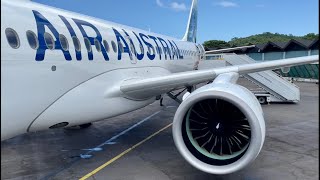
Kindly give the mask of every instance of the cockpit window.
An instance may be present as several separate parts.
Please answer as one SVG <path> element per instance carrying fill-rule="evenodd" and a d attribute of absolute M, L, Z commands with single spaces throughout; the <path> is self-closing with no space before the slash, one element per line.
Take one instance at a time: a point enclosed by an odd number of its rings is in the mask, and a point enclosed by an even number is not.
<path fill-rule="evenodd" d="M 18 35 L 15 30 L 14 30 L 11 28 L 7 28 L 5 31 L 5 32 L 7 39 L 7 40 L 9 44 L 12 48 L 16 49 L 20 47 L 20 41 Z"/>

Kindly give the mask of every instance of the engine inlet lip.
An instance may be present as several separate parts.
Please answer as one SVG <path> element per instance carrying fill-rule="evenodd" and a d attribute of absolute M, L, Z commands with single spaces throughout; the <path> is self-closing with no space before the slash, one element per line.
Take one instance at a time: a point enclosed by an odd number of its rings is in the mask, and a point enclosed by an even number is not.
<path fill-rule="evenodd" d="M 182 103 L 177 110 L 175 115 L 172 129 L 173 131 L 173 136 L 175 144 L 178 150 L 181 154 L 190 164 L 199 169 L 208 173 L 217 174 L 225 174 L 229 173 L 234 172 L 246 166 L 256 158 L 260 151 L 261 145 L 262 133 L 260 128 L 253 128 L 256 127 L 260 127 L 259 123 L 258 118 L 253 111 L 246 102 L 238 97 L 228 92 L 216 90 L 212 90 L 193 94 L 182 102 Z M 184 142 L 181 130 L 182 123 L 184 116 L 192 105 L 206 99 L 219 99 L 224 100 L 236 106 L 248 119 L 249 124 L 251 128 L 251 137 L 250 144 L 244 155 L 237 161 L 227 165 L 219 166 L 215 166 L 215 168 L 212 168 L 213 165 L 208 164 L 199 160 L 189 151 Z"/>

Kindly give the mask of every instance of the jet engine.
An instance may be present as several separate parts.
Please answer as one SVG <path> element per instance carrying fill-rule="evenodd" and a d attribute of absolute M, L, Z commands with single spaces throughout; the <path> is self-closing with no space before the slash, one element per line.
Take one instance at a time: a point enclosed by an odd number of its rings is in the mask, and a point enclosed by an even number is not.
<path fill-rule="evenodd" d="M 265 137 L 265 124 L 263 116 L 263 112 L 260 104 L 252 93 L 247 89 L 230 81 L 238 78 L 238 74 L 222 74 L 212 83 L 204 86 L 198 89 L 185 98 L 178 108 L 174 117 L 173 126 L 173 136 L 176 147 L 183 157 L 193 166 L 205 172 L 215 174 L 226 174 L 234 172 L 246 166 L 254 160 L 258 155 L 263 145 Z"/>

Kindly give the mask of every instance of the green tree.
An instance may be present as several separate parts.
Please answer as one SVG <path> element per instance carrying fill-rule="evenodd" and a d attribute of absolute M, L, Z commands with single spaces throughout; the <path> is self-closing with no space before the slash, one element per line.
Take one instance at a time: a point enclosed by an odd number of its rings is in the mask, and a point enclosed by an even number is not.
<path fill-rule="evenodd" d="M 319 38 L 319 34 L 311 33 L 309 33 L 304 36 L 302 38 L 310 40 L 313 40 Z"/>
<path fill-rule="evenodd" d="M 269 32 L 265 32 L 261 34 L 258 34 L 242 38 L 232 38 L 231 41 L 227 42 L 232 46 L 244 46 L 250 44 L 262 44 L 266 43 L 270 41 L 275 42 L 286 42 L 292 39 L 302 39 L 313 40 L 320 37 L 319 36 L 319 35 L 314 33 L 310 33 L 304 36 L 295 36 L 291 34 L 285 35 L 287 34 L 273 33 Z"/>
<path fill-rule="evenodd" d="M 229 43 L 225 41 L 219 40 L 212 40 L 208 41 L 205 41 L 203 44 L 204 47 L 208 49 L 209 48 L 218 49 L 227 48 L 231 47 Z"/>
<path fill-rule="evenodd" d="M 212 48 L 219 49 L 223 48 L 236 47 L 249 45 L 254 44 L 263 44 L 269 42 L 269 41 L 274 42 L 287 42 L 292 39 L 302 39 L 313 40 L 319 38 L 319 34 L 311 33 L 309 33 L 303 36 L 295 36 L 291 34 L 283 34 L 277 33 L 265 32 L 263 33 L 241 38 L 237 37 L 233 37 L 229 42 L 219 40 L 215 40 L 205 41 L 203 45 L 207 48 Z"/>

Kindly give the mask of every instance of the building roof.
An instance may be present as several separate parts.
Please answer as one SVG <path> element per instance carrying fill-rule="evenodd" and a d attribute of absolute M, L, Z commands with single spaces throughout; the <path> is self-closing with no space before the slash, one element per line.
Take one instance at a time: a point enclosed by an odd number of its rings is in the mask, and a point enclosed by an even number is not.
<path fill-rule="evenodd" d="M 232 52 L 235 53 L 253 53 L 279 51 L 301 50 L 319 49 L 319 39 L 310 40 L 302 39 L 291 39 L 291 40 L 284 42 L 274 42 L 270 41 L 266 43 L 262 44 L 256 44 L 255 47 L 246 48 L 235 50 L 231 50 L 230 53 Z M 218 48 L 208 48 L 210 49 L 205 49 L 208 50 L 215 50 Z M 235 47 L 237 46 L 232 46 Z"/>
<path fill-rule="evenodd" d="M 315 39 L 309 46 L 310 49 L 319 49 L 319 39 Z"/>
<path fill-rule="evenodd" d="M 300 39 L 292 39 L 286 42 L 273 42 L 269 41 L 268 43 L 261 44 L 257 44 L 255 48 L 255 51 L 260 52 L 266 52 L 278 50 L 282 51 L 295 50 L 305 50 L 314 49 L 315 47 L 319 47 L 319 39 L 312 40 Z M 247 49 L 246 52 L 250 51 L 250 49 Z M 253 50 L 252 48 L 251 50 Z"/>

